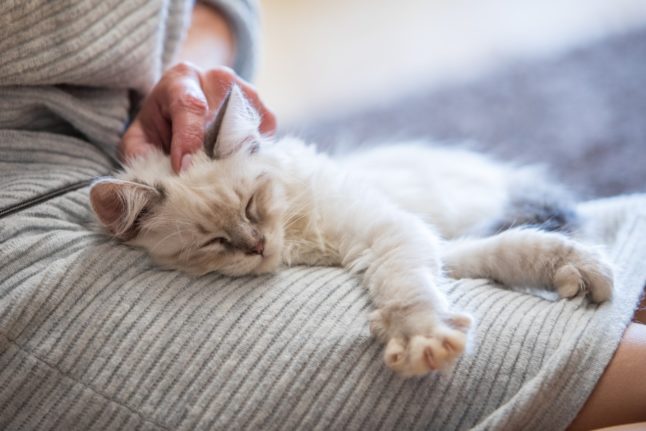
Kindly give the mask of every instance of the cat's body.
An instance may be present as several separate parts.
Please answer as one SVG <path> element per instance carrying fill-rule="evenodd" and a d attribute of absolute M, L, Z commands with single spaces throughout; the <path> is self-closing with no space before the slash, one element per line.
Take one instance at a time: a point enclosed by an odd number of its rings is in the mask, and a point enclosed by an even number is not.
<path fill-rule="evenodd" d="M 404 375 L 416 375 L 448 366 L 463 352 L 471 321 L 468 315 L 452 310 L 442 291 L 444 276 L 490 278 L 508 285 L 522 284 L 553 288 L 563 297 L 572 297 L 585 287 L 594 301 L 604 301 L 611 296 L 612 273 L 602 257 L 563 235 L 530 228 L 512 228 L 486 238 L 481 235 L 496 226 L 510 227 L 509 214 L 518 208 L 516 187 L 529 177 L 539 180 L 535 173 L 504 165 L 473 153 L 415 145 L 380 148 L 334 160 L 290 137 L 271 144 L 257 134 L 257 119 L 241 98 L 224 121 L 213 160 L 204 153 L 195 154 L 193 166 L 178 176 L 173 174 L 168 157 L 158 152 L 132 162 L 117 179 L 98 182 L 92 189 L 92 204 L 100 220 L 116 236 L 146 250 L 162 265 L 195 273 L 214 271 L 235 275 L 275 271 L 282 265 L 339 265 L 361 275 L 376 307 L 371 317 L 371 332 L 387 345 L 384 359 L 389 366 Z M 544 205 L 536 202 L 528 207 L 550 208 L 549 198 Z M 533 215 L 517 215 L 521 223 Z M 536 225 L 548 221 L 543 213 Z"/>

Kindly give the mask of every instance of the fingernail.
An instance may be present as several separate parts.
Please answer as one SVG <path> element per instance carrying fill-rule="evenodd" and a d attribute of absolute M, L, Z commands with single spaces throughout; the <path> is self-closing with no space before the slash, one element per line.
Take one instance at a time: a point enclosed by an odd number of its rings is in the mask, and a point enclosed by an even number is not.
<path fill-rule="evenodd" d="M 185 171 L 186 170 L 191 167 L 192 163 L 192 155 L 190 154 L 185 154 L 182 158 L 181 162 L 180 171 L 181 172 Z"/>

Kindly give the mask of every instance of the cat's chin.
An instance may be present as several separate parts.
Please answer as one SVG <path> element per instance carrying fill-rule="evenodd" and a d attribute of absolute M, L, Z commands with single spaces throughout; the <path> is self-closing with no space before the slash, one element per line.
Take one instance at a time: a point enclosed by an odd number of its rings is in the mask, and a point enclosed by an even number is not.
<path fill-rule="evenodd" d="M 279 269 L 281 261 L 279 253 L 275 254 L 272 253 L 259 256 L 248 257 L 244 262 L 241 262 L 236 265 L 222 268 L 209 268 L 205 270 L 199 271 L 201 275 L 212 272 L 219 273 L 233 277 L 237 277 L 251 275 L 258 275 L 276 272 Z"/>
<path fill-rule="evenodd" d="M 279 253 L 274 253 L 272 254 L 266 254 L 262 256 L 260 262 L 253 271 L 254 274 L 263 274 L 276 272 L 280 266 L 281 261 Z"/>

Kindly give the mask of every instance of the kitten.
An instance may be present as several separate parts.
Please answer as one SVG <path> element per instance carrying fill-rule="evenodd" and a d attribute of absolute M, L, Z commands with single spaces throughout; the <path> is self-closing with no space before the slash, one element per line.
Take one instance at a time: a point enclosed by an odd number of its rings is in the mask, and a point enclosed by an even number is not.
<path fill-rule="evenodd" d="M 196 274 L 214 271 L 234 276 L 277 271 L 282 265 L 338 265 L 360 275 L 377 309 L 370 316 L 370 331 L 386 345 L 384 357 L 387 366 L 407 377 L 449 367 L 464 351 L 472 321 L 469 315 L 453 310 L 441 288 L 445 278 L 489 278 L 507 285 L 527 285 L 553 288 L 562 298 L 570 298 L 585 290 L 594 303 L 610 299 L 614 282 L 611 269 L 599 253 L 561 234 L 538 229 L 574 229 L 576 214 L 550 193 L 537 173 L 500 164 L 475 153 L 419 146 L 382 147 L 334 160 L 291 137 L 272 143 L 258 134 L 259 118 L 237 87 L 233 89 L 213 146 L 194 155 L 192 167 L 178 175 L 173 174 L 168 156 L 157 151 L 133 161 L 115 178 L 104 178 L 95 183 L 90 191 L 91 205 L 101 223 L 116 238 L 145 249 L 158 264 Z M 534 196 L 518 192 L 523 183 L 530 183 Z"/>

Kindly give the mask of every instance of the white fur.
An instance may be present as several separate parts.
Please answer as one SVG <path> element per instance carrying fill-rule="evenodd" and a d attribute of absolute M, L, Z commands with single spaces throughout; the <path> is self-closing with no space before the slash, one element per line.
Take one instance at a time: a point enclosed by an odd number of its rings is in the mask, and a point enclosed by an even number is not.
<path fill-rule="evenodd" d="M 275 271 L 282 265 L 340 265 L 361 276 L 377 309 L 370 315 L 371 332 L 387 345 L 384 356 L 386 364 L 403 375 L 417 375 L 450 367 L 465 349 L 471 318 L 452 309 L 443 292 L 444 270 L 452 277 L 489 277 L 508 284 L 542 285 L 554 288 L 562 297 L 569 297 L 586 288 L 596 302 L 611 298 L 613 273 L 600 255 L 562 235 L 529 229 L 513 229 L 488 238 L 467 237 L 480 225 L 502 214 L 516 170 L 474 153 L 417 145 L 376 148 L 335 161 L 295 138 L 286 138 L 274 143 L 235 132 L 235 125 L 228 124 L 223 145 L 236 150 L 222 159 L 212 160 L 198 152 L 190 169 L 178 176 L 172 173 L 168 157 L 154 151 L 149 157 L 133 161 L 115 182 L 131 181 L 157 188 L 165 198 L 148 206 L 146 216 L 135 223 L 139 234 L 128 242 L 145 248 L 160 264 L 193 272 L 217 271 L 233 275 Z M 259 255 L 217 242 L 200 246 L 210 236 L 253 245 L 261 235 L 265 242 L 264 254 Z M 98 200 L 111 191 L 99 182 L 91 195 L 96 212 L 103 207 Z M 137 202 L 137 208 L 124 207 L 124 218 L 132 224 L 136 217 L 128 213 L 142 206 L 140 201 L 129 197 L 123 202 Z M 260 144 L 260 151 L 252 153 L 247 150 Z"/>

